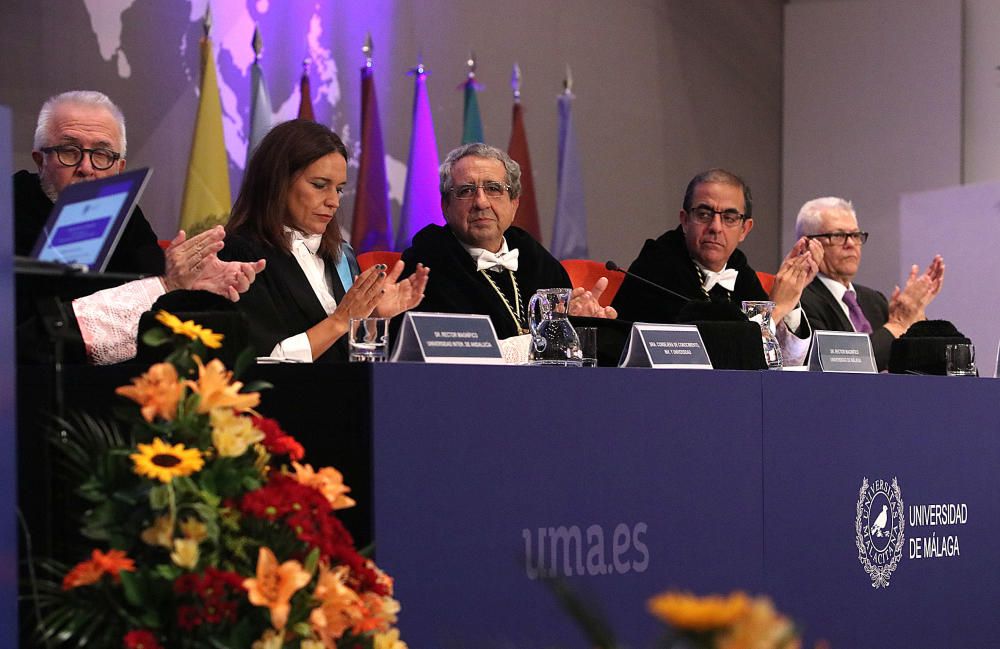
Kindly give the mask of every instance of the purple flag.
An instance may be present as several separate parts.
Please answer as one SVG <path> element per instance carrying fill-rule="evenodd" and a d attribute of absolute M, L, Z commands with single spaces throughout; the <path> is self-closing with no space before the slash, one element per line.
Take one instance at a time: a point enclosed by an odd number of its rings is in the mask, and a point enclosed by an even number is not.
<path fill-rule="evenodd" d="M 375 250 L 391 250 L 393 246 L 391 217 L 384 149 L 373 77 L 373 69 L 366 65 L 362 70 L 362 102 L 361 151 L 351 233 L 351 244 L 357 253 Z"/>
<path fill-rule="evenodd" d="M 558 98 L 559 124 L 559 137 L 556 208 L 551 246 L 551 253 L 558 259 L 586 259 L 588 255 L 583 177 L 572 122 L 572 102 L 575 96 L 567 90 Z"/>
<path fill-rule="evenodd" d="M 395 249 L 401 251 L 409 247 L 414 234 L 428 224 L 443 224 L 438 172 L 439 160 L 430 105 L 426 85 L 426 72 L 421 64 L 409 73 L 414 75 L 415 82 L 412 115 L 412 125 L 406 182 Z"/>

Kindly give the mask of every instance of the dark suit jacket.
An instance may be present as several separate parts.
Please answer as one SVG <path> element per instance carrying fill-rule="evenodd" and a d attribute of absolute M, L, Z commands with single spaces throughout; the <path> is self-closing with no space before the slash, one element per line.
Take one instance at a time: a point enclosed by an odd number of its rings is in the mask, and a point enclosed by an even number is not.
<path fill-rule="evenodd" d="M 236 304 L 245 315 L 249 324 L 249 338 L 258 355 L 268 355 L 276 344 L 287 338 L 305 331 L 327 317 L 326 313 L 311 287 L 304 273 L 293 256 L 237 232 L 226 235 L 225 246 L 218 256 L 223 260 L 252 262 L 262 258 L 266 260 L 266 268 Z M 348 356 L 347 337 L 342 337 L 316 361 L 346 361 Z M 333 259 L 326 259 L 326 272 L 338 304 L 345 296 L 345 289 L 338 276 Z M 352 276 L 358 275 L 360 270 L 350 246 L 344 244 L 340 252 L 348 256 Z"/>
<path fill-rule="evenodd" d="M 106 271 L 150 275 L 163 275 L 165 266 L 164 251 L 159 247 L 157 238 L 138 205 L 130 218 L 109 261 Z M 30 255 L 38 238 L 50 215 L 53 204 L 41 188 L 38 175 L 22 169 L 13 176 L 15 211 L 15 254 L 23 256 Z"/>
<path fill-rule="evenodd" d="M 842 331 L 850 332 L 855 330 L 839 303 L 817 276 L 804 290 L 801 299 L 801 303 L 810 324 L 814 330 Z M 877 368 L 881 372 L 887 369 L 892 343 L 895 338 L 884 326 L 888 319 L 888 302 L 885 296 L 876 290 L 853 283 L 862 311 L 871 324 L 873 332 L 870 336 Z"/>

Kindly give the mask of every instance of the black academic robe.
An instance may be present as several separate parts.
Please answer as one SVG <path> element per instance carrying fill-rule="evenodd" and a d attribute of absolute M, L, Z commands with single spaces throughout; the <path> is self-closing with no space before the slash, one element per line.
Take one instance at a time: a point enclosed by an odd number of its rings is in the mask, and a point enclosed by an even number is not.
<path fill-rule="evenodd" d="M 424 299 L 416 310 L 433 312 L 485 314 L 490 316 L 499 338 L 507 338 L 518 334 L 518 328 L 501 298 L 482 273 L 477 271 L 476 263 L 447 226 L 428 225 L 414 236 L 412 246 L 403 253 L 402 258 L 406 265 L 403 275 L 408 276 L 414 272 L 418 261 L 431 269 Z M 524 230 L 512 225 L 504 234 L 509 248 L 519 250 L 518 270 L 514 273 L 522 302 L 522 313 L 527 313 L 527 301 L 539 288 L 571 288 L 571 282 L 563 266 L 542 246 Z M 505 294 L 512 308 L 515 306 L 509 273 L 501 272 L 490 275 Z"/>
<path fill-rule="evenodd" d="M 837 300 L 817 276 L 805 289 L 801 297 L 801 303 L 811 327 L 815 330 L 842 331 L 849 332 L 854 331 L 852 324 Z M 853 284 L 862 311 L 872 327 L 873 332 L 870 336 L 877 369 L 883 371 L 888 369 L 892 343 L 895 339 L 891 332 L 884 327 L 888 320 L 888 300 L 882 293 L 868 287 Z"/>
<path fill-rule="evenodd" d="M 646 241 L 639 255 L 629 268 L 630 272 L 695 301 L 708 301 L 701 288 L 702 281 L 697 268 L 688 253 L 682 229 L 678 226 L 654 240 L 650 239 Z M 677 323 L 679 312 L 689 301 L 668 294 L 631 277 L 626 276 L 612 303 L 621 319 L 630 321 L 664 323 Z M 737 248 L 729 258 L 727 268 L 738 270 L 738 277 L 732 294 L 719 287 L 711 299 L 732 302 L 738 309 L 744 300 L 768 300 L 768 295 L 764 290 L 754 270 L 748 263 L 745 255 Z"/>
<path fill-rule="evenodd" d="M 149 275 L 163 275 L 165 268 L 164 252 L 159 246 L 157 238 L 138 205 L 130 217 L 105 271 Z M 54 205 L 41 188 L 38 175 L 22 170 L 13 175 L 14 195 L 15 255 L 30 256 Z"/>
<path fill-rule="evenodd" d="M 287 338 L 304 332 L 328 316 L 298 263 L 291 254 L 237 232 L 227 234 L 225 246 L 218 256 L 225 261 L 251 262 L 262 258 L 266 260 L 266 268 L 257 277 L 247 292 L 242 295 L 236 306 L 246 315 L 249 326 L 249 338 L 259 356 L 268 356 L 276 344 Z M 346 336 L 341 338 L 315 361 L 320 362 L 346 361 L 349 355 Z M 327 277 L 338 303 L 344 298 L 345 290 L 336 270 L 334 259 L 325 259 Z M 352 277 L 361 273 L 351 247 L 344 245 L 341 253 L 347 255 Z"/>

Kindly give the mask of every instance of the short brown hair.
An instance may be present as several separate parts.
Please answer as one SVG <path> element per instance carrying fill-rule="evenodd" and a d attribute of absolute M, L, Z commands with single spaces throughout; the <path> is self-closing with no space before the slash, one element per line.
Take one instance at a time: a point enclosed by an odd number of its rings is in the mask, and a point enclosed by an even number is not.
<path fill-rule="evenodd" d="M 287 217 L 287 201 L 288 193 L 298 174 L 315 161 L 331 153 L 337 153 L 348 159 L 347 150 L 339 136 L 325 126 L 310 120 L 296 119 L 275 126 L 256 147 L 246 167 L 241 187 L 226 228 L 228 232 L 238 232 L 245 236 L 289 253 L 290 245 L 283 231 Z M 343 238 L 335 215 L 323 235 L 319 253 L 338 259 Z"/>

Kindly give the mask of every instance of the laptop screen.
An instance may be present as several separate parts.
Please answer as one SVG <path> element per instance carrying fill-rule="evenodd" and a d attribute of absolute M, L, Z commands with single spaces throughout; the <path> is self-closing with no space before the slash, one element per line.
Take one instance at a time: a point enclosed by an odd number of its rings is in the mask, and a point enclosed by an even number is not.
<path fill-rule="evenodd" d="M 32 258 L 41 261 L 83 266 L 92 271 L 103 272 L 152 171 L 148 169 L 139 169 L 101 179 L 69 185 L 62 191 L 34 248 Z"/>

